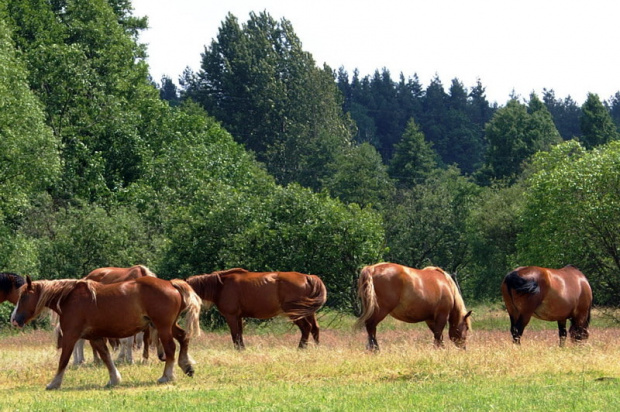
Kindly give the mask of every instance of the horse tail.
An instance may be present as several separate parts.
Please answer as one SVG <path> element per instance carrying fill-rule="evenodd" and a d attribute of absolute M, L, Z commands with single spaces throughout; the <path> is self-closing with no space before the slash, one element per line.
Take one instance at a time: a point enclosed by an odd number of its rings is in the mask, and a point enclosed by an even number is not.
<path fill-rule="evenodd" d="M 317 275 L 306 275 L 306 285 L 308 288 L 307 296 L 303 297 L 297 301 L 290 307 L 286 308 L 286 315 L 293 321 L 295 321 L 311 315 L 315 313 L 325 304 L 327 297 L 327 290 L 322 280 Z"/>
<path fill-rule="evenodd" d="M 513 290 L 519 294 L 523 294 L 532 295 L 540 293 L 540 286 L 535 279 L 528 278 L 524 278 L 520 276 L 517 270 L 511 272 L 505 277 L 503 282 L 506 286 L 509 293 Z"/>
<path fill-rule="evenodd" d="M 364 326 L 366 321 L 370 318 L 378 307 L 377 299 L 372 276 L 372 267 L 366 266 L 361 271 L 358 280 L 358 296 L 360 297 L 362 306 L 362 312 L 354 326 L 355 329 L 360 329 Z"/>
<path fill-rule="evenodd" d="M 179 279 L 171 279 L 172 286 L 178 290 L 183 300 L 183 308 L 182 312 L 185 312 L 185 323 L 188 335 L 191 338 L 200 335 L 199 315 L 201 309 L 202 301 L 187 282 Z"/>

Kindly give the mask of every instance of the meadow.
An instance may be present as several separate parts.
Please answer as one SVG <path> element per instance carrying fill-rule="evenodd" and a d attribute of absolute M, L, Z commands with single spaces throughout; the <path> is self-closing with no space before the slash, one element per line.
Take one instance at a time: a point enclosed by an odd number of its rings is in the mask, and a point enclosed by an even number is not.
<path fill-rule="evenodd" d="M 620 329 L 599 312 L 594 312 L 589 343 L 559 348 L 555 324 L 535 320 L 526 330 L 520 347 L 512 345 L 506 314 L 499 308 L 475 308 L 474 331 L 470 334 L 466 351 L 458 350 L 448 341 L 444 349 L 433 349 L 431 334 L 423 324 L 409 325 L 390 319 L 379 325 L 378 336 L 381 351 L 375 355 L 365 350 L 366 337 L 364 331 L 352 331 L 353 318 L 326 311 L 321 313 L 321 345 L 297 350 L 298 330 L 282 319 L 265 323 L 248 323 L 245 336 L 247 350 L 239 352 L 234 349 L 227 331 L 207 332 L 191 342 L 190 352 L 197 364 L 194 378 L 187 377 L 176 367 L 176 382 L 159 386 L 156 381 L 162 374 L 163 366 L 152 353 L 150 361 L 118 366 L 124 381 L 115 388 L 103 387 L 108 379 L 106 368 L 92 365 L 90 354 L 86 365 L 68 368 L 61 390 L 49 391 L 44 389 L 55 373 L 59 354 L 52 344 L 51 332 L 46 330 L 3 331 L 0 337 L 0 410 L 128 411 L 223 410 L 282 411 L 346 411 L 449 410 L 454 411 L 571 410 L 588 411 L 620 409 L 620 344 Z"/>

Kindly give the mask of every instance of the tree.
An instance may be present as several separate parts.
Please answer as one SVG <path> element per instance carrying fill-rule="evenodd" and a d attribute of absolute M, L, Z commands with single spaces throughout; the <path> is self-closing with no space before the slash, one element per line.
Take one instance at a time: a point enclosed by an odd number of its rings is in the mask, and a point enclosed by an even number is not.
<path fill-rule="evenodd" d="M 200 72 L 185 77 L 183 96 L 197 101 L 212 115 L 222 122 L 224 126 L 237 140 L 256 153 L 257 159 L 263 162 L 280 183 L 299 182 L 316 189 L 325 173 L 325 166 L 333 161 L 335 154 L 350 142 L 352 134 L 351 123 L 342 111 L 342 97 L 334 81 L 334 73 L 327 67 L 317 68 L 311 55 L 303 50 L 290 22 L 284 19 L 277 23 L 267 12 L 257 14 L 251 12 L 249 21 L 241 27 L 233 15 L 229 14 L 222 24 L 217 37 L 203 53 Z"/>
<path fill-rule="evenodd" d="M 580 118 L 580 126 L 582 134 L 582 140 L 585 147 L 589 149 L 611 141 L 618 140 L 619 136 L 617 129 L 609 113 L 596 94 L 589 93 L 587 98 L 582 107 L 582 114 Z"/>
<path fill-rule="evenodd" d="M 507 179 L 513 182 L 521 172 L 525 161 L 536 152 L 550 149 L 552 145 L 560 142 L 561 138 L 554 125 L 550 114 L 536 95 L 532 94 L 528 107 L 514 99 L 510 100 L 505 107 L 498 110 L 486 127 L 486 134 L 488 145 L 485 161 L 485 170 L 481 173 L 486 175 L 488 179 Z"/>
<path fill-rule="evenodd" d="M 423 183 L 433 170 L 437 168 L 438 156 L 432 147 L 432 143 L 426 141 L 424 135 L 420 130 L 414 119 L 410 119 L 402 139 L 395 147 L 395 152 L 388 169 L 390 176 L 398 181 L 402 187 L 411 188 L 417 184 Z"/>
<path fill-rule="evenodd" d="M 580 123 L 579 119 L 581 115 L 581 109 L 573 99 L 569 96 L 563 100 L 559 99 L 556 99 L 553 89 L 549 90 L 543 89 L 543 102 L 553 117 L 554 123 L 560 134 L 564 140 L 569 140 L 575 137 L 581 137 Z"/>
<path fill-rule="evenodd" d="M 170 77 L 164 75 L 161 80 L 161 84 L 159 88 L 160 92 L 160 98 L 169 102 L 169 104 L 173 106 L 177 106 L 180 104 L 180 100 L 179 93 L 176 86 Z"/>
<path fill-rule="evenodd" d="M 618 305 L 617 297 L 620 292 L 620 279 L 617 274 L 620 269 L 620 214 L 620 187 L 617 177 L 620 172 L 620 142 L 614 142 L 586 151 L 578 142 L 572 141 L 558 146 L 549 153 L 541 153 L 536 156 L 533 168 L 534 172 L 528 180 L 528 189 L 525 194 L 525 203 L 522 219 L 523 228 L 518 237 L 517 245 L 519 262 L 523 265 L 534 264 L 544 266 L 561 267 L 567 264 L 574 264 L 587 274 L 593 289 L 596 304 Z"/>
<path fill-rule="evenodd" d="M 462 176 L 457 168 L 450 167 L 446 170 L 437 169 L 424 183 L 416 185 L 413 189 L 401 191 L 394 204 L 387 209 L 391 212 L 385 214 L 385 227 L 388 246 L 387 259 L 414 267 L 422 267 L 430 265 L 440 266 L 452 273 L 464 268 L 470 263 L 471 251 L 467 238 L 466 219 L 478 196 L 479 187 L 467 178 Z"/>
<path fill-rule="evenodd" d="M 352 147 L 342 152 L 336 159 L 333 165 L 333 171 L 323 180 L 323 185 L 333 197 L 340 199 L 343 203 L 356 203 L 362 207 L 371 206 L 379 210 L 391 196 L 394 190 L 394 184 L 388 175 L 386 168 L 382 161 L 381 156 L 373 146 L 367 143 Z"/>

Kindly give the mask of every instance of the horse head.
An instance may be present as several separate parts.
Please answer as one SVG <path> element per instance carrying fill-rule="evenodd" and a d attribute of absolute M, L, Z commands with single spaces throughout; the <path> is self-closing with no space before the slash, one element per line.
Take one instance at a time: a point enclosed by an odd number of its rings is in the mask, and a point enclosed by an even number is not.
<path fill-rule="evenodd" d="M 38 305 L 40 296 L 39 289 L 34 286 L 30 277 L 26 275 L 26 284 L 22 285 L 19 290 L 19 297 L 11 317 L 11 325 L 18 327 L 23 327 L 24 325 L 38 314 L 39 305 Z"/>
<path fill-rule="evenodd" d="M 471 322 L 470 318 L 472 311 L 470 310 L 460 319 L 456 325 L 450 325 L 449 334 L 450 338 L 457 347 L 461 349 L 466 349 L 466 341 L 468 332 L 471 327 Z"/>

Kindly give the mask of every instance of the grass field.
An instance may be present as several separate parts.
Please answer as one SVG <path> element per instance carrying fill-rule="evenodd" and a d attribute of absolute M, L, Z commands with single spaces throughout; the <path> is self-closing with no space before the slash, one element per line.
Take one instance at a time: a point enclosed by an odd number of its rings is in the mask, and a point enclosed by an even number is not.
<path fill-rule="evenodd" d="M 247 350 L 235 352 L 227 332 L 207 333 L 191 342 L 190 353 L 197 362 L 195 377 L 189 378 L 176 368 L 177 379 L 173 384 L 159 385 L 154 382 L 162 375 L 163 365 L 152 356 L 150 362 L 118 366 L 124 381 L 115 388 L 104 388 L 108 378 L 106 368 L 89 365 L 68 368 L 61 390 L 45 391 L 44 387 L 54 376 L 59 354 L 52 346 L 51 331 L 6 332 L 0 336 L 0 410 L 90 411 L 95 410 L 165 411 L 178 410 L 336 411 L 515 410 L 562 410 L 573 411 L 620 410 L 620 344 L 620 329 L 613 327 L 601 316 L 594 315 L 590 342 L 559 348 L 554 324 L 536 321 L 526 329 L 521 347 L 512 345 L 505 313 L 495 309 L 475 309 L 474 330 L 469 339 L 467 351 L 458 350 L 451 344 L 440 350 L 433 349 L 431 334 L 423 324 L 413 325 L 387 320 L 379 326 L 378 336 L 381 352 L 373 355 L 365 351 L 365 332 L 350 330 L 354 318 L 323 314 L 320 322 L 323 327 L 321 345 L 304 351 L 297 350 L 298 332 L 284 321 L 248 326 L 245 338 Z"/>

